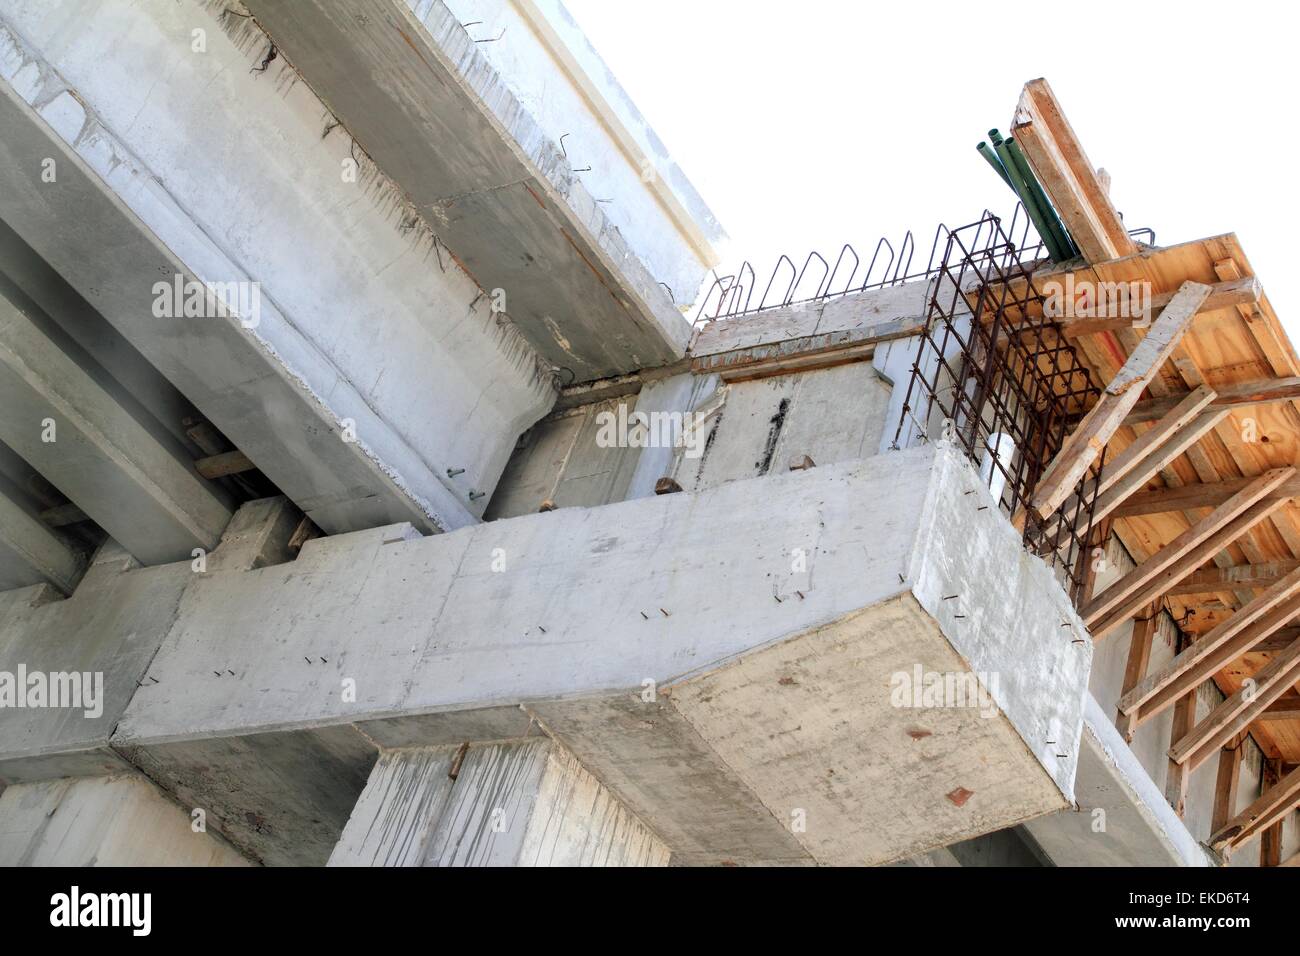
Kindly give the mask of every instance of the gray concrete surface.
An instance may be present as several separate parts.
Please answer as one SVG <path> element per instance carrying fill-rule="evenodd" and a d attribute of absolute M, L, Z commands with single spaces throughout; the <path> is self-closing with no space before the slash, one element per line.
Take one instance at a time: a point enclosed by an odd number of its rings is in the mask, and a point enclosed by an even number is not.
<path fill-rule="evenodd" d="M 0 795 L 0 866 L 114 867 L 153 866 L 247 866 L 251 864 L 216 833 L 208 832 L 203 816 L 195 816 L 173 803 L 138 772 L 104 777 L 65 778 L 11 786 Z"/>
<path fill-rule="evenodd" d="M 16 3 L 0 14 L 0 120 L 8 131 L 1 148 L 0 216 L 322 528 L 340 532 L 404 519 L 427 531 L 461 527 L 479 516 L 519 433 L 549 409 L 555 395 L 551 376 L 524 338 L 493 314 L 487 297 L 406 206 L 401 192 L 364 158 L 350 178 L 352 141 L 341 129 L 322 137 L 336 120 L 282 59 L 257 69 L 270 43 L 247 21 L 206 4 Z M 156 319 L 154 283 L 178 275 L 211 283 L 258 283 L 258 316 Z M 158 88 L 140 62 L 168 72 L 169 83 Z M 230 129 L 239 129 L 239 162 L 230 162 Z M 55 161 L 56 182 L 40 180 L 45 159 Z M 194 29 L 203 30 L 205 51 L 192 51 Z"/>
<path fill-rule="evenodd" d="M 247 0 L 251 14 L 376 163 L 409 195 L 415 206 L 484 290 L 504 290 L 508 316 L 550 364 L 570 369 L 577 382 L 669 362 L 683 355 L 691 330 L 659 280 L 688 281 L 672 273 L 652 274 L 638 253 L 650 253 L 650 244 L 676 246 L 675 255 L 654 257 L 665 261 L 694 258 L 659 211 L 643 225 L 640 248 L 632 247 L 606 214 L 604 199 L 614 204 L 649 193 L 638 177 L 625 177 L 612 195 L 591 192 L 558 143 L 520 102 L 450 9 L 438 0 L 356 0 L 345 7 L 315 0 Z M 701 280 L 704 264 L 677 267 Z M 552 82 L 563 90 L 567 81 L 552 67 Z"/>
<path fill-rule="evenodd" d="M 330 859 L 330 866 L 663 866 L 671 856 L 663 843 L 623 807 L 572 755 L 547 739 L 469 746 L 387 751 L 381 755 Z"/>

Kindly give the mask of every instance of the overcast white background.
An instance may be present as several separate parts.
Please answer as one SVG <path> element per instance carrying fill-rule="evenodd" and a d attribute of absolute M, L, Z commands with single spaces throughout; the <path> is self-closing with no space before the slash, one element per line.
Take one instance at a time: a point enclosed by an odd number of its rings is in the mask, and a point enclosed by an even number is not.
<path fill-rule="evenodd" d="M 918 236 L 917 261 L 927 255 L 935 224 L 961 225 L 976 219 L 986 206 L 1009 214 L 1015 200 L 974 149 L 991 126 L 1007 131 L 1023 81 L 1046 76 L 1094 164 L 1112 173 L 1112 197 L 1129 227 L 1151 226 L 1162 246 L 1234 230 L 1293 341 L 1300 342 L 1300 297 L 1294 276 L 1299 90 L 1296 8 L 1286 3 L 1109 2 L 1016 4 L 742 0 L 565 0 L 566 5 L 732 237 L 724 266 L 750 257 L 763 280 L 780 251 L 800 262 L 811 248 L 832 257 L 846 240 L 867 257 L 881 234 L 896 242 L 908 228 Z"/>

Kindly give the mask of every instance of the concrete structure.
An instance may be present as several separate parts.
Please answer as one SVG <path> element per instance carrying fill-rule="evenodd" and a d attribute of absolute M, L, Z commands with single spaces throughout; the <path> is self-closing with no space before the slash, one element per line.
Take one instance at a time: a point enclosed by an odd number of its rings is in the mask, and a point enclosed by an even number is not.
<path fill-rule="evenodd" d="M 1210 821 L 1197 775 L 1182 819 L 1162 800 L 1161 747 L 1129 749 L 1104 715 L 1119 698 L 1112 643 L 1098 653 L 1059 572 L 1031 551 L 973 458 L 908 403 L 913 367 L 940 370 L 919 339 L 945 279 L 933 276 L 692 327 L 685 316 L 724 236 L 711 214 L 556 0 L 37 2 L 0 2 L 0 788 L 0 863 L 30 865 L 991 865 L 1203 863 Z"/>

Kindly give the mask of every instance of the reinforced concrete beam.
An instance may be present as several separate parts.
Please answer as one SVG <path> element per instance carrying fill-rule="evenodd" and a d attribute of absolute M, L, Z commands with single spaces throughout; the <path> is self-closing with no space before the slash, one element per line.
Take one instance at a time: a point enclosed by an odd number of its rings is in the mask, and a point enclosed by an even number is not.
<path fill-rule="evenodd" d="M 1023 555 L 1015 532 L 989 503 L 970 464 L 943 444 L 866 460 L 590 509 L 569 509 L 499 521 L 443 536 L 413 538 L 401 526 L 307 541 L 296 561 L 249 572 L 195 574 L 180 611 L 116 732 L 112 747 L 189 803 L 222 808 L 227 837 L 259 859 L 289 862 L 303 831 L 282 806 L 323 807 L 333 766 L 319 754 L 344 751 L 339 773 L 354 781 L 383 738 L 411 747 L 494 739 L 532 718 L 573 753 L 685 862 L 885 862 L 1006 826 L 1068 804 L 1090 646 L 1066 596 L 1044 565 Z M 920 681 L 917 672 L 959 678 L 971 696 L 953 706 L 891 691 L 891 681 Z M 318 755 L 299 798 L 284 795 L 285 781 L 307 772 L 302 746 Z M 755 500 L 773 501 L 769 520 L 757 528 L 751 518 Z M 318 861 L 328 827 L 319 828 L 307 857 Z M 341 796 L 314 817 L 337 821 Z M 231 765 L 238 764 L 241 793 L 230 791 Z M 257 740 L 256 761 L 239 743 Z M 280 758 L 273 743 L 295 741 Z"/>
<path fill-rule="evenodd" d="M 0 438 L 143 563 L 156 564 L 187 558 L 195 548 L 212 549 L 229 519 L 232 511 L 223 492 L 200 477 L 177 440 L 156 425 L 78 344 L 73 341 L 6 276 L 0 272 L 0 407 Z M 66 578 L 59 586 L 68 591 Z"/>
<path fill-rule="evenodd" d="M 21 492 L 0 472 L 0 592 L 42 583 L 51 584 L 65 594 L 71 593 L 85 565 L 84 555 L 42 521 L 25 501 Z"/>
<path fill-rule="evenodd" d="M 692 329 L 654 276 L 605 211 L 606 203 L 628 202 L 627 192 L 649 193 L 645 183 L 634 177 L 622 191 L 592 195 L 559 139 L 547 133 L 442 0 L 357 0 L 345 6 L 314 0 L 247 0 L 246 8 L 372 159 L 409 195 L 418 210 L 483 289 L 504 292 L 506 313 L 546 360 L 585 381 L 671 362 L 684 356 Z M 563 90 L 569 83 L 558 69 L 550 81 Z M 704 277 L 701 262 L 694 283 Z"/>
<path fill-rule="evenodd" d="M 0 20 L 0 216 L 321 528 L 332 534 L 406 520 L 427 533 L 477 521 L 520 433 L 548 411 L 556 387 L 548 367 L 440 243 L 282 58 L 259 67 L 271 43 L 247 18 L 231 16 L 216 4 L 53 3 L 8 5 Z M 160 317 L 158 282 L 215 288 L 198 317 Z M 156 86 L 142 61 L 170 76 L 165 88 Z M 231 287 L 249 300 L 242 309 L 216 309 L 232 304 Z M 239 155 L 231 155 L 229 130 L 241 129 Z M 193 49 L 196 30 L 203 35 L 203 51 Z"/>

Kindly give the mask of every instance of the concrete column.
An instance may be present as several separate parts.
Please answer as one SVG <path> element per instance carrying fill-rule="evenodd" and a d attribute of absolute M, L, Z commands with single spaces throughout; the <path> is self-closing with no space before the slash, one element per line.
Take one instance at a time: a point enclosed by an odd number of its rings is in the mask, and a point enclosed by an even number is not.
<path fill-rule="evenodd" d="M 572 754 L 545 738 L 531 740 L 450 747 L 386 751 L 381 755 L 328 864 L 332 866 L 659 866 L 669 864 L 670 850 L 580 764 Z"/>
<path fill-rule="evenodd" d="M 218 835 L 207 830 L 205 815 L 189 813 L 171 801 L 141 774 L 128 773 L 101 777 L 72 777 L 11 786 L 0 794 L 0 866 L 247 866 L 252 865 Z"/>

